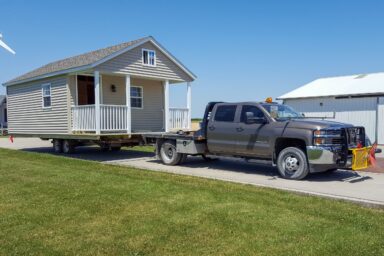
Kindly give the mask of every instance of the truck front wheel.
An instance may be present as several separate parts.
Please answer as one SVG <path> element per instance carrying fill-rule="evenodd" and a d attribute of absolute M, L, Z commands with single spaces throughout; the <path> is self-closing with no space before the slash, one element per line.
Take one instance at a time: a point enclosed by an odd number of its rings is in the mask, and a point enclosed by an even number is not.
<path fill-rule="evenodd" d="M 176 165 L 180 163 L 183 157 L 183 154 L 177 152 L 176 149 L 176 145 L 175 141 L 169 140 L 165 140 L 161 145 L 160 152 L 160 156 L 163 163 L 167 165 Z"/>
<path fill-rule="evenodd" d="M 290 179 L 299 180 L 304 178 L 308 175 L 309 171 L 309 167 L 305 153 L 301 149 L 294 147 L 287 147 L 280 152 L 277 159 L 277 164 L 278 170 L 280 174 L 283 178 Z"/>

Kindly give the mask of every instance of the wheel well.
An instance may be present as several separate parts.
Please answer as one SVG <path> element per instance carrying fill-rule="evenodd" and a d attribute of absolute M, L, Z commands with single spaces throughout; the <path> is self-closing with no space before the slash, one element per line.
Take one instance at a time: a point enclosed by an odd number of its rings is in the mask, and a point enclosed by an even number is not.
<path fill-rule="evenodd" d="M 301 139 L 291 138 L 278 138 L 275 143 L 274 158 L 275 159 L 277 159 L 277 157 L 281 151 L 285 148 L 290 147 L 296 147 L 301 149 L 306 155 L 306 145 L 305 141 Z"/>

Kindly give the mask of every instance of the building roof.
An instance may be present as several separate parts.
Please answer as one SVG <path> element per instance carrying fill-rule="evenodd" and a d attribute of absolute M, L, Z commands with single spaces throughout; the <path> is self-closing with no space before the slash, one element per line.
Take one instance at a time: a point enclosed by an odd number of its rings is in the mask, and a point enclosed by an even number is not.
<path fill-rule="evenodd" d="M 1 105 L 5 102 L 6 98 L 6 96 L 4 95 L 0 95 L 0 105 Z"/>
<path fill-rule="evenodd" d="M 371 74 L 361 74 L 357 75 L 323 78 L 315 80 L 281 96 L 276 99 L 311 98 L 322 97 L 364 95 L 384 94 L 384 73 L 373 73 Z"/>
<path fill-rule="evenodd" d="M 90 68 L 103 62 L 111 58 L 123 53 L 127 50 L 131 49 L 144 43 L 150 41 L 156 45 L 169 57 L 180 67 L 189 75 L 193 78 L 196 76 L 191 72 L 184 66 L 179 61 L 163 48 L 162 48 L 160 44 L 155 41 L 153 37 L 149 36 L 135 40 L 89 52 L 79 55 L 52 62 L 15 78 L 3 84 L 3 85 L 7 86 L 35 80 L 47 77 L 71 72 L 78 69 L 85 69 Z"/>

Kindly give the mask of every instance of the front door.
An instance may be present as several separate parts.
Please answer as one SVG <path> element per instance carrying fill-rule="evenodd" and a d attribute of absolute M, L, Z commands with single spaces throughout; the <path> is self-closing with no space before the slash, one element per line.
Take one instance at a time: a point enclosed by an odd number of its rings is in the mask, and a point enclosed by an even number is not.
<path fill-rule="evenodd" d="M 90 76 L 77 76 L 77 85 L 78 105 L 93 105 L 95 104 L 95 100 L 94 77 Z"/>
<path fill-rule="evenodd" d="M 240 120 L 238 128 L 238 151 L 241 155 L 246 156 L 254 156 L 263 158 L 266 157 L 270 157 L 270 152 L 269 140 L 272 135 L 269 123 L 262 122 L 256 123 L 247 123 L 247 112 L 252 113 L 251 116 L 262 119 L 262 118 L 266 118 L 264 112 L 258 107 L 254 105 L 243 105 L 241 111 L 240 116 Z"/>
<path fill-rule="evenodd" d="M 236 127 L 238 127 L 238 122 L 236 122 L 236 115 L 237 105 L 233 104 L 219 104 L 212 112 L 215 116 L 211 116 L 209 120 L 207 129 L 208 147 L 209 151 L 213 153 L 227 153 L 232 154 L 235 152 L 237 141 L 235 134 L 236 134 Z"/>

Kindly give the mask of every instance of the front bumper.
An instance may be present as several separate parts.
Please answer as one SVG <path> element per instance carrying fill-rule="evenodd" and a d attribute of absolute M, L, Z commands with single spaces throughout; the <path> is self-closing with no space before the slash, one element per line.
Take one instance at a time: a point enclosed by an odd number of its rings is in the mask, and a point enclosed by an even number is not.
<path fill-rule="evenodd" d="M 348 153 L 343 152 L 342 147 L 334 147 L 312 146 L 307 146 L 307 155 L 308 161 L 310 168 L 310 172 L 322 172 L 326 171 L 330 169 L 339 168 L 352 168 L 352 156 L 349 156 Z"/>

